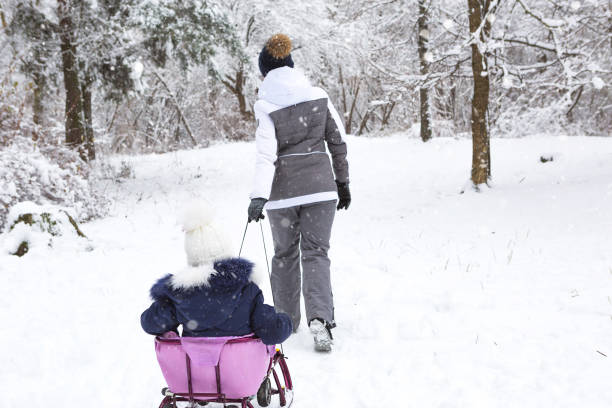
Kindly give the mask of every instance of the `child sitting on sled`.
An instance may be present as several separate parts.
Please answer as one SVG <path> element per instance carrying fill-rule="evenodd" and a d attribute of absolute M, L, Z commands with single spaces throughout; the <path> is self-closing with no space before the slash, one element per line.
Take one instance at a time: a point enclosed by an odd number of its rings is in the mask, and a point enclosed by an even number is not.
<path fill-rule="evenodd" d="M 145 332 L 157 336 L 170 331 L 177 331 L 177 326 L 182 325 L 182 335 L 192 337 L 209 337 L 240 336 L 252 333 L 262 339 L 263 343 L 269 345 L 282 343 L 292 333 L 292 322 L 288 315 L 276 312 L 274 307 L 264 304 L 263 294 L 253 279 L 253 264 L 242 258 L 231 257 L 227 239 L 213 224 L 210 208 L 202 202 L 191 206 L 184 216 L 183 225 L 188 266 L 177 273 L 167 275 L 159 280 L 152 286 L 150 293 L 154 303 L 141 314 L 141 325 Z"/>

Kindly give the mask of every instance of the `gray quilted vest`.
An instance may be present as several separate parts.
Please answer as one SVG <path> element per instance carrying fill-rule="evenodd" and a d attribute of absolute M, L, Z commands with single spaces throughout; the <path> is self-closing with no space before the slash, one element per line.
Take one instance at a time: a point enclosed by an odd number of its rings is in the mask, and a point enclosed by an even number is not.
<path fill-rule="evenodd" d="M 270 201 L 286 199 L 323 192 L 331 192 L 337 190 L 331 163 L 326 150 L 325 141 L 332 155 L 346 156 L 346 146 L 327 106 L 328 102 L 327 98 L 323 98 L 288 106 L 270 113 L 271 118 L 274 124 L 278 148 L 275 173 L 270 196 Z M 341 181 L 348 178 L 348 167 L 345 160 L 334 160 L 336 176 Z"/>

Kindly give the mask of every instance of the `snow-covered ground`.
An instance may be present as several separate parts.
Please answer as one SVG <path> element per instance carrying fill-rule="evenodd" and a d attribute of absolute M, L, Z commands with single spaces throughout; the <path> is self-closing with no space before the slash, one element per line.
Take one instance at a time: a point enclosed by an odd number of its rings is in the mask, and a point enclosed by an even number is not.
<path fill-rule="evenodd" d="M 549 137 L 491 141 L 494 187 L 478 194 L 470 190 L 460 194 L 468 179 L 471 154 L 470 140 L 434 139 L 426 144 L 400 135 L 381 139 L 348 138 L 353 198 L 349 211 L 337 213 L 331 253 L 337 322 L 335 350 L 329 355 L 314 354 L 310 335 L 304 327 L 284 344 L 295 386 L 295 407 L 612 407 L 612 138 Z M 82 225 L 94 248 L 91 252 L 69 240 L 53 249 L 35 248 L 23 258 L 0 254 L 0 339 L 0 383 L 4 389 L 0 407 L 157 407 L 163 380 L 156 362 L 152 338 L 140 330 L 139 315 L 149 305 L 148 288 L 159 277 L 184 266 L 181 231 L 175 220 L 186 200 L 202 196 L 218 206 L 218 216 L 238 247 L 244 226 L 253 166 L 254 144 L 219 145 L 205 150 L 127 158 L 134 165 L 136 178 L 103 187 L 115 201 L 111 217 Z M 250 225 L 243 254 L 265 268 L 259 225 Z M 554 162 L 540 163 L 540 155 L 554 155 Z M 268 224 L 264 224 L 269 251 L 271 243 Z"/>

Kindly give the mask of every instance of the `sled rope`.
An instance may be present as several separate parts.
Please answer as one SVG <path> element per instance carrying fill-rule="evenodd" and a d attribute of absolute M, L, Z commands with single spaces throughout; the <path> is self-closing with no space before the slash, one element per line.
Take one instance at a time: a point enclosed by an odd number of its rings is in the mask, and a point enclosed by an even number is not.
<path fill-rule="evenodd" d="M 260 223 L 260 227 L 263 246 L 266 263 L 267 270 L 270 281 L 270 285 L 271 283 L 271 274 L 267 251 L 262 223 Z M 238 257 L 241 255 L 245 239 L 249 224 L 249 221 L 247 221 L 244 231 Z M 281 352 L 284 356 L 284 352 L 282 342 L 280 345 Z M 272 299 L 272 302 L 274 306 L 274 299 Z"/>
<path fill-rule="evenodd" d="M 247 220 L 247 222 L 244 231 L 240 248 L 238 256 L 239 258 L 241 255 L 241 251 L 242 253 L 243 246 L 247 231 L 249 223 Z"/>
<path fill-rule="evenodd" d="M 260 227 L 263 246 L 265 258 L 266 260 L 266 264 L 268 275 L 271 281 L 271 273 L 268 259 L 267 250 L 263 228 L 263 226 L 260 222 Z M 247 222 L 245 226 L 245 227 L 238 256 L 239 257 L 240 257 L 242 252 L 245 239 L 249 224 L 249 222 Z"/>
<path fill-rule="evenodd" d="M 271 284 L 271 274 L 267 252 L 264 234 L 263 227 L 262 223 L 260 221 L 260 228 L 261 232 L 262 240 L 266 262 L 267 270 L 270 281 L 270 286 Z M 284 355 L 283 343 L 280 344 L 281 353 Z M 274 299 L 272 299 L 273 301 L 273 305 L 274 303 Z"/>
<path fill-rule="evenodd" d="M 260 223 L 260 227 L 263 245 L 266 262 L 267 269 L 270 280 L 271 282 L 271 273 L 268 258 L 265 240 L 264 234 L 263 227 L 262 223 Z"/>

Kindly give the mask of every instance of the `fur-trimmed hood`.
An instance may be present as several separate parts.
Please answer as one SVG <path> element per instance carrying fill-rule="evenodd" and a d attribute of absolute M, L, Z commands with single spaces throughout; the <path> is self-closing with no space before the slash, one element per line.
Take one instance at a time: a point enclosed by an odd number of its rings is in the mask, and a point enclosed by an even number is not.
<path fill-rule="evenodd" d="M 257 283 L 253 272 L 254 264 L 246 259 L 240 258 L 228 258 L 216 261 L 211 265 L 206 265 L 194 267 L 187 267 L 175 274 L 169 274 L 158 280 L 150 289 L 150 294 L 153 300 L 157 300 L 177 295 L 185 294 L 196 289 L 204 289 L 213 292 L 233 292 L 243 287 L 254 280 Z"/>

